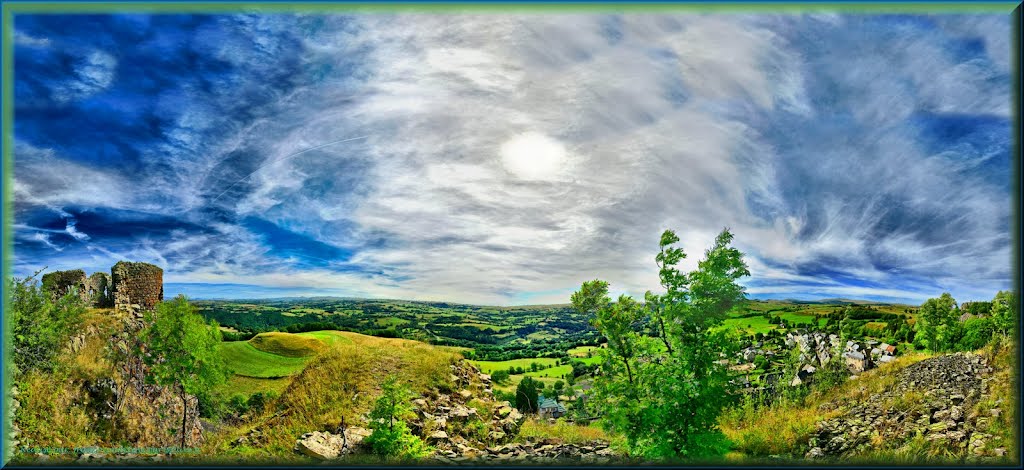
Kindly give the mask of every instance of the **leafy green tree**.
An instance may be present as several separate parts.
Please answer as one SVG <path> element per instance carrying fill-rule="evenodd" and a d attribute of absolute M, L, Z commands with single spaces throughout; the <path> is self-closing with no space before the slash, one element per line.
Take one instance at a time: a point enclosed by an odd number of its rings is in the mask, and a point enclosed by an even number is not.
<path fill-rule="evenodd" d="M 992 302 L 990 310 L 994 328 L 1000 333 L 1004 335 L 1008 335 L 1012 334 L 1016 326 L 1016 322 L 1019 314 L 1018 309 L 1018 302 L 1016 296 L 1012 291 L 1000 291 L 996 295 Z"/>
<path fill-rule="evenodd" d="M 382 385 L 382 391 L 369 415 L 370 427 L 374 430 L 366 440 L 374 452 L 380 455 L 402 459 L 413 459 L 421 457 L 429 453 L 429 449 L 421 439 L 411 433 L 406 424 L 404 419 L 412 413 L 412 407 L 410 401 L 414 396 L 407 386 L 398 382 L 397 378 L 392 375 L 387 378 Z"/>
<path fill-rule="evenodd" d="M 493 381 L 498 384 L 506 384 L 510 378 L 508 370 L 496 370 L 491 376 Z"/>
<path fill-rule="evenodd" d="M 538 411 L 539 388 L 537 383 L 532 377 L 524 377 L 517 386 L 515 394 L 515 401 L 517 409 L 525 413 L 533 413 Z"/>
<path fill-rule="evenodd" d="M 198 395 L 209 393 L 210 389 L 226 380 L 228 372 L 216 347 L 221 341 L 220 331 L 216 322 L 206 323 L 182 294 L 172 300 L 157 304 L 155 311 L 144 314 L 147 327 L 140 332 L 140 339 L 146 350 L 142 356 L 149 369 L 146 379 L 153 384 L 177 387 L 183 406 L 181 437 L 181 447 L 185 446 L 188 409 L 187 404 L 187 395 Z"/>
<path fill-rule="evenodd" d="M 565 382 L 562 380 L 558 380 L 552 385 L 552 390 L 555 396 L 556 397 L 562 394 L 565 387 Z"/>
<path fill-rule="evenodd" d="M 991 318 L 985 317 L 968 319 L 963 325 L 963 334 L 959 337 L 956 345 L 956 349 L 962 351 L 969 351 L 978 349 L 982 347 L 991 340 L 995 331 L 995 321 Z"/>
<path fill-rule="evenodd" d="M 661 236 L 661 249 L 656 257 L 662 286 L 667 290 L 662 296 L 645 295 L 646 305 L 640 306 L 629 296 L 621 296 L 613 303 L 608 295 L 608 284 L 600 280 L 586 282 L 571 298 L 573 306 L 580 313 L 594 315 L 593 324 L 607 340 L 608 347 L 600 351 L 601 369 L 594 381 L 593 403 L 603 416 L 603 423 L 609 430 L 624 435 L 631 453 L 648 457 L 678 458 L 719 454 L 727 449 L 727 441 L 717 426 L 718 417 L 727 403 L 728 369 L 717 362 L 736 349 L 735 337 L 720 327 L 728 311 L 744 299 L 743 289 L 735 281 L 750 274 L 739 251 L 731 247 L 732 234 L 726 229 L 716 237 L 714 246 L 706 251 L 696 270 L 683 274 L 674 265 L 686 255 L 672 246 L 680 239 L 670 230 Z M 653 336 L 643 334 L 642 323 L 658 325 Z"/>
<path fill-rule="evenodd" d="M 931 298 L 924 302 L 920 308 L 915 325 L 916 337 L 925 348 L 932 351 L 942 351 L 950 349 L 953 345 L 950 341 L 951 337 L 954 332 L 958 318 L 956 314 L 956 302 L 949 293 L 944 293 L 938 298 Z"/>
<path fill-rule="evenodd" d="M 5 313 L 11 329 L 12 373 L 16 376 L 31 370 L 46 372 L 52 371 L 55 366 L 58 353 L 64 348 L 73 332 L 79 328 L 85 308 L 81 300 L 75 292 L 69 292 L 55 300 L 51 300 L 51 296 L 37 285 L 34 279 L 38 272 L 24 279 L 13 278 L 8 281 L 9 308 Z"/>

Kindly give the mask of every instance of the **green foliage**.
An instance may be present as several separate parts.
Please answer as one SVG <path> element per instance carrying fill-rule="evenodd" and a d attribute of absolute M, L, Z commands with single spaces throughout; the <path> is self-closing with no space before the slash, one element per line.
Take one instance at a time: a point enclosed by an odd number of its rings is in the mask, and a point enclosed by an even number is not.
<path fill-rule="evenodd" d="M 367 442 L 376 454 L 404 460 L 419 458 L 429 453 L 429 448 L 407 428 L 404 418 L 413 412 L 410 401 L 414 395 L 407 386 L 398 382 L 397 378 L 392 375 L 387 378 L 382 385 L 382 391 L 369 415 L 370 423 L 373 433 L 367 437 Z"/>
<path fill-rule="evenodd" d="M 515 400 L 516 408 L 525 413 L 532 413 L 538 411 L 539 389 L 544 385 L 528 376 L 523 378 L 517 386 L 515 394 Z"/>
<path fill-rule="evenodd" d="M 554 391 L 554 396 L 556 397 L 562 393 L 565 386 L 565 382 L 562 380 L 558 380 L 553 384 L 552 389 L 553 393 Z"/>
<path fill-rule="evenodd" d="M 996 295 L 992 302 L 991 309 L 991 313 L 994 329 L 1004 335 L 1008 335 L 1012 334 L 1016 326 L 1016 322 L 1019 314 L 1018 309 L 1018 301 L 1016 296 L 1013 292 L 1007 291 L 1000 291 Z"/>
<path fill-rule="evenodd" d="M 11 328 L 12 371 L 16 376 L 28 371 L 37 370 L 44 372 L 53 371 L 59 352 L 64 348 L 73 332 L 79 330 L 85 308 L 80 298 L 72 291 L 53 301 L 50 295 L 36 285 L 34 275 L 23 279 L 12 279 L 8 281 L 9 310 L 4 313 Z"/>
<path fill-rule="evenodd" d="M 496 370 L 491 376 L 494 383 L 499 384 L 506 384 L 509 382 L 510 378 L 509 372 L 506 370 Z"/>
<path fill-rule="evenodd" d="M 922 346 L 931 351 L 947 351 L 954 346 L 952 340 L 958 326 L 958 312 L 955 301 L 949 293 L 944 293 L 938 298 L 928 299 L 920 308 L 915 327 L 917 338 Z"/>
<path fill-rule="evenodd" d="M 151 383 L 178 388 L 182 402 L 186 403 L 186 394 L 201 396 L 210 392 L 212 388 L 226 380 L 228 373 L 217 347 L 221 340 L 219 328 L 215 322 L 208 324 L 195 311 L 184 296 L 180 295 L 171 301 L 157 304 L 155 311 L 145 313 L 145 320 L 148 326 L 140 332 L 140 341 L 147 348 L 142 356 L 149 369 L 146 379 Z M 183 413 L 182 421 L 181 446 L 185 445 L 185 427 L 187 414 Z"/>
<path fill-rule="evenodd" d="M 971 351 L 979 349 L 986 345 L 992 338 L 995 331 L 995 321 L 991 318 L 983 317 L 969 319 L 964 323 L 961 329 L 962 333 L 957 340 L 956 345 L 956 349 L 960 351 Z"/>
<path fill-rule="evenodd" d="M 613 303 L 608 296 L 608 284 L 600 280 L 586 282 L 571 298 L 575 310 L 594 316 L 593 324 L 607 340 L 608 347 L 600 351 L 600 373 L 594 380 L 594 405 L 603 416 L 603 422 L 610 431 L 622 434 L 631 453 L 650 458 L 698 457 L 721 454 L 727 449 L 727 442 L 717 427 L 717 420 L 727 402 L 728 370 L 716 362 L 735 348 L 735 338 L 720 326 L 729 311 L 744 299 L 743 288 L 734 281 L 749 274 L 741 252 L 731 247 L 732 234 L 724 229 L 693 272 L 683 273 L 674 267 L 686 254 L 672 245 L 680 240 L 671 230 L 661 236 L 660 250 L 656 258 L 664 294 L 646 293 L 644 306 L 625 295 Z M 642 324 L 655 325 L 645 329 Z"/>

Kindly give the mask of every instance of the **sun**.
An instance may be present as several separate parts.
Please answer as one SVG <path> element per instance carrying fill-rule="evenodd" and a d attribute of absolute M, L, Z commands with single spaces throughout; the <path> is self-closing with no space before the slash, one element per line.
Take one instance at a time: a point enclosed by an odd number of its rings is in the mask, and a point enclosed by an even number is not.
<path fill-rule="evenodd" d="M 566 158 L 566 151 L 564 146 L 558 141 L 536 132 L 525 132 L 514 137 L 503 143 L 500 149 L 500 153 L 504 167 L 513 175 L 523 180 L 551 180 L 556 178 L 562 171 Z"/>

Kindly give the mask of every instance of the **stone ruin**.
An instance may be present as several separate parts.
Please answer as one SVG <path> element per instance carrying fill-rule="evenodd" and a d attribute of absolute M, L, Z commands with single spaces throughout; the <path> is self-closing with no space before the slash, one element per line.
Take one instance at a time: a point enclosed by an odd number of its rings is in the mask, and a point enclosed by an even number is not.
<path fill-rule="evenodd" d="M 77 293 L 84 301 L 89 302 L 89 297 L 87 287 L 87 279 L 84 270 L 76 269 L 78 270 L 57 271 L 43 275 L 41 279 L 43 290 L 50 293 L 51 299 L 55 300 L 70 293 Z"/>
<path fill-rule="evenodd" d="M 156 304 L 163 300 L 162 269 L 154 265 L 146 263 L 120 261 L 112 267 L 111 272 L 113 306 L 117 310 L 127 311 L 137 307 L 146 310 L 152 310 Z"/>
<path fill-rule="evenodd" d="M 88 306 L 106 308 L 112 307 L 120 311 L 152 310 L 158 302 L 163 300 L 162 268 L 147 263 L 120 261 L 111 268 L 111 273 L 97 272 L 87 277 L 83 270 L 56 271 L 42 276 L 42 287 L 54 297 L 58 298 L 70 292 L 76 292 Z"/>

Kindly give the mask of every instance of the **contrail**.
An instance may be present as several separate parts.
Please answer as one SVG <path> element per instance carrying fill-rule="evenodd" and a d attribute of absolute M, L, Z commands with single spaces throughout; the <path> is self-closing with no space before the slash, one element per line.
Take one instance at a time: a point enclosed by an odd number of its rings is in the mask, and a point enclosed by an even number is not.
<path fill-rule="evenodd" d="M 236 185 L 252 176 L 263 168 L 272 164 L 287 160 L 307 152 L 315 150 L 335 144 L 347 142 L 364 139 L 370 137 L 367 135 L 363 136 L 343 139 L 330 142 L 306 149 L 300 151 L 286 156 L 276 160 L 271 161 L 260 166 L 255 170 L 249 174 L 233 183 L 229 186 L 212 200 L 211 204 L 216 201 Z"/>

